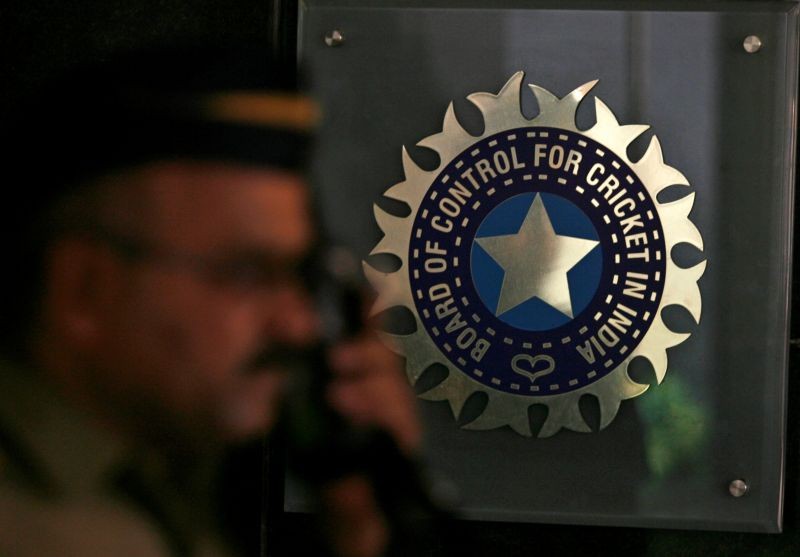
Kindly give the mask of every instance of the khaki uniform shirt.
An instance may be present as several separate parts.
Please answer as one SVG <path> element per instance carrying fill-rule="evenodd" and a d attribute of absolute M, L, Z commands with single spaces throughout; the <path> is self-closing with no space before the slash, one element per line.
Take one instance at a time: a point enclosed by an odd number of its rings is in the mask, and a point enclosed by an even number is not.
<path fill-rule="evenodd" d="M 124 444 L 61 399 L 53 389 L 33 372 L 0 364 L 0 556 L 18 557 L 59 555 L 63 557 L 78 556 L 150 557 L 173 556 L 207 557 L 227 555 L 214 533 L 208 484 L 194 490 L 189 487 L 189 475 L 171 471 L 169 462 Z"/>

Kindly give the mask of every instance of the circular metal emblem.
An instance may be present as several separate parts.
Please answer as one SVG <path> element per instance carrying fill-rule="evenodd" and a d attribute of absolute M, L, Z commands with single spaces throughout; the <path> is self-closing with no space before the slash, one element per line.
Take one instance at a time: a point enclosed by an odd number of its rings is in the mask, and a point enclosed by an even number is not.
<path fill-rule="evenodd" d="M 574 122 L 578 105 L 596 82 L 586 83 L 562 99 L 532 84 L 541 111 L 532 121 L 522 116 L 519 103 L 523 72 L 516 73 L 497 95 L 479 92 L 467 98 L 483 112 L 485 132 L 476 138 L 459 125 L 451 103 L 441 132 L 419 143 L 440 153 L 440 167 L 430 172 L 421 169 L 403 152 L 405 179 L 384 194 L 410 205 L 408 217 L 396 217 L 375 206 L 376 221 L 385 235 L 371 253 L 392 253 L 403 262 L 398 271 L 384 274 L 364 263 L 365 273 L 379 293 L 374 312 L 400 305 L 412 311 L 417 329 L 410 335 L 385 335 L 388 343 L 407 359 L 406 371 L 412 384 L 434 363 L 445 364 L 449 373 L 443 382 L 420 396 L 427 400 L 447 400 L 457 418 L 468 396 L 478 391 L 488 394 L 488 404 L 480 416 L 463 427 L 484 430 L 508 425 L 522 435 L 532 435 L 527 409 L 535 403 L 547 406 L 548 416 L 538 435 L 546 438 L 562 428 L 585 432 L 591 431 L 579 411 L 578 399 L 588 393 L 599 399 L 602 429 L 614 419 L 621 401 L 638 396 L 648 388 L 630 379 L 627 368 L 634 357 L 643 356 L 652 363 L 659 383 L 667 372 L 667 350 L 689 337 L 669 330 L 660 317 L 666 305 L 683 305 L 699 322 L 702 298 L 697 284 L 706 264 L 680 268 L 671 258 L 672 247 L 684 241 L 702 250 L 702 237 L 688 218 L 694 199 L 693 193 L 673 202 L 660 203 L 656 195 L 669 185 L 689 186 L 683 174 L 664 163 L 659 142 L 654 136 L 643 158 L 629 161 L 626 149 L 648 126 L 620 125 L 606 105 L 596 98 L 596 125 L 580 131 Z"/>

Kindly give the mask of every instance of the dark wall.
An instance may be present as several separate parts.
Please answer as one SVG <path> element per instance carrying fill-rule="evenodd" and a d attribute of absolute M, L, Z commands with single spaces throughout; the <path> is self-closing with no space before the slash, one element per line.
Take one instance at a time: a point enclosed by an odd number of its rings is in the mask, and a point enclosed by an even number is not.
<path fill-rule="evenodd" d="M 234 2 L 222 0 L 84 0 L 65 2 L 38 0 L 7 0 L 0 4 L 0 107 L 3 116 L 18 98 L 28 93 L 39 81 L 77 64 L 105 59 L 111 52 L 132 47 L 206 41 L 224 42 L 237 41 L 247 42 L 257 49 L 269 49 L 272 0 L 238 0 Z"/>

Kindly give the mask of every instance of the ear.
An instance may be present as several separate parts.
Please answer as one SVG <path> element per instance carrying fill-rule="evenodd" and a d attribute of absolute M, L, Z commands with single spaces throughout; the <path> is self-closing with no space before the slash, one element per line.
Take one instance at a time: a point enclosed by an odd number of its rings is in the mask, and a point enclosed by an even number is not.
<path fill-rule="evenodd" d="M 46 326 L 51 328 L 51 332 L 77 350 L 90 350 L 101 341 L 116 301 L 120 275 L 120 264 L 107 249 L 81 238 L 66 238 L 56 242 L 49 250 L 46 258 L 44 291 L 42 313 Z"/>

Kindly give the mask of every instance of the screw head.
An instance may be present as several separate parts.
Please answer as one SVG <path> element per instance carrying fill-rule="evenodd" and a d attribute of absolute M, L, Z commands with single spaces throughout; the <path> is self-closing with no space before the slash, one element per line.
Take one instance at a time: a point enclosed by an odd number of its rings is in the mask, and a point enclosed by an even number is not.
<path fill-rule="evenodd" d="M 729 493 L 734 497 L 738 498 L 743 496 L 747 492 L 749 487 L 746 482 L 742 479 L 737 479 L 729 483 Z"/>
<path fill-rule="evenodd" d="M 762 41 L 758 36 L 754 35 L 749 35 L 744 39 L 743 43 L 743 47 L 746 52 L 752 54 L 757 52 L 761 49 L 762 45 Z"/>
<path fill-rule="evenodd" d="M 341 45 L 344 41 L 344 37 L 339 30 L 332 30 L 326 34 L 324 40 L 326 44 L 330 47 L 335 47 Z"/>

